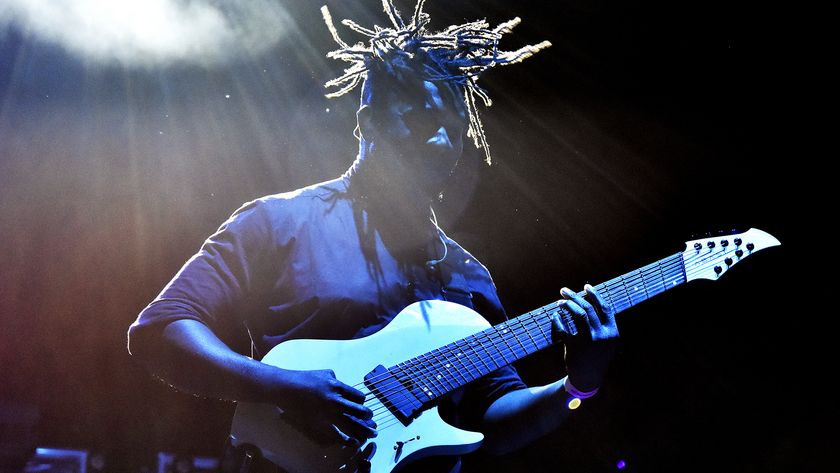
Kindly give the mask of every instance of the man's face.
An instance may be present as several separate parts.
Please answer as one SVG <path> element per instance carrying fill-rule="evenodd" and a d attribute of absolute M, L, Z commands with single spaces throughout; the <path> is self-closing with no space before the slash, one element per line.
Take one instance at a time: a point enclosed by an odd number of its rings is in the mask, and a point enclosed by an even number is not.
<path fill-rule="evenodd" d="M 381 92 L 385 96 L 377 96 L 371 106 L 368 130 L 362 129 L 366 140 L 373 141 L 376 166 L 396 185 L 418 197 L 432 197 L 438 194 L 462 154 L 464 137 L 467 127 L 465 107 L 462 98 L 455 88 L 446 84 L 420 80 L 407 84 L 394 85 Z"/>

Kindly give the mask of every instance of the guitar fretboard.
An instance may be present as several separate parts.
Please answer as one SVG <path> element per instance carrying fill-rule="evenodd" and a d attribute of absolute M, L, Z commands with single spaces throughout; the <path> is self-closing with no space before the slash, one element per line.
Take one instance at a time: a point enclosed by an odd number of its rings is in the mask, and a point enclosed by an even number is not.
<path fill-rule="evenodd" d="M 562 304 L 561 299 L 522 315 L 394 366 L 387 369 L 419 400 L 424 403 L 432 401 L 479 378 L 553 344 L 551 320 Z M 598 291 L 610 302 L 618 313 L 687 281 L 681 252 L 668 257 L 595 286 Z"/>

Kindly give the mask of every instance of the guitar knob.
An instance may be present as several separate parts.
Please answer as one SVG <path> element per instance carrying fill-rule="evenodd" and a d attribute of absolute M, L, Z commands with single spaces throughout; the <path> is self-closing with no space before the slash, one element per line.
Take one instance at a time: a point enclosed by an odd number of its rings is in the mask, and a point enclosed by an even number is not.
<path fill-rule="evenodd" d="M 722 268 L 719 266 L 715 266 L 714 269 L 715 273 L 719 275 L 722 273 Z"/>
<path fill-rule="evenodd" d="M 722 240 L 721 242 L 721 246 L 725 248 L 725 246 L 726 248 L 729 244 L 728 240 Z"/>
<path fill-rule="evenodd" d="M 740 258 L 744 255 L 743 250 L 739 249 L 735 251 L 735 253 L 738 258 Z"/>
<path fill-rule="evenodd" d="M 754 248 L 754 244 L 750 243 L 749 242 L 746 246 L 748 251 L 752 251 Z"/>
<path fill-rule="evenodd" d="M 725 263 L 727 266 L 731 266 L 733 264 L 733 260 L 731 258 L 727 258 L 725 259 Z"/>
<path fill-rule="evenodd" d="M 736 244 L 734 245 L 740 246 L 742 243 L 742 239 L 740 238 L 735 238 L 734 243 Z"/>
<path fill-rule="evenodd" d="M 694 245 L 694 249 L 698 251 L 701 250 L 702 246 L 700 243 L 695 243 Z"/>
<path fill-rule="evenodd" d="M 709 249 L 713 249 L 716 246 L 714 242 L 713 241 L 709 241 L 707 245 Z"/>

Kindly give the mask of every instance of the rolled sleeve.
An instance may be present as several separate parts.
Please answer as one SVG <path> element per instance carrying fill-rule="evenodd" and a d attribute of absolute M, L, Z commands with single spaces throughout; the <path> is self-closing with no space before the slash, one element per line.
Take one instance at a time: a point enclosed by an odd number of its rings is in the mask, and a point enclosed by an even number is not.
<path fill-rule="evenodd" d="M 258 290 L 257 284 L 264 278 L 260 274 L 264 269 L 273 247 L 269 222 L 259 201 L 253 201 L 241 207 L 210 237 L 205 241 L 198 253 L 189 259 L 162 291 L 139 315 L 128 331 L 129 352 L 134 352 L 142 344 L 141 340 L 161 330 L 168 324 L 176 320 L 187 319 L 197 320 L 215 329 L 220 325 L 229 323 L 245 311 L 247 303 Z"/>

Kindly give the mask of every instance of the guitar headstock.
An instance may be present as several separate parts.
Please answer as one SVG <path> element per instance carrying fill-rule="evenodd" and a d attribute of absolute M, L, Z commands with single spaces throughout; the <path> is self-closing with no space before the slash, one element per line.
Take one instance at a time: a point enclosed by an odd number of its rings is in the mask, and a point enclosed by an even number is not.
<path fill-rule="evenodd" d="M 715 237 L 703 238 L 686 242 L 686 248 L 683 254 L 683 258 L 686 274 L 686 282 L 698 279 L 705 279 L 716 280 L 733 266 L 752 254 L 763 249 L 781 244 L 775 237 L 763 231 L 756 229 L 751 229 L 745 232 Z"/>

